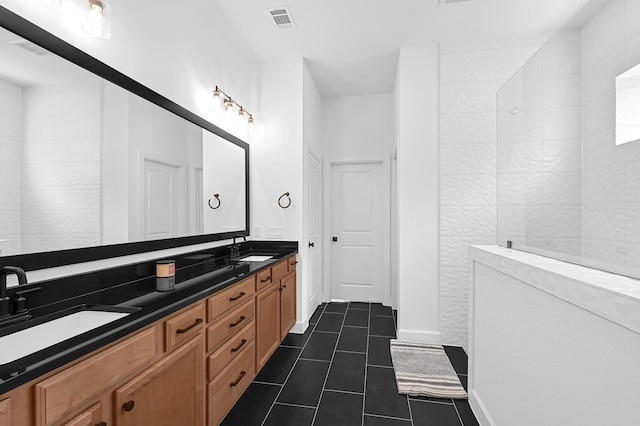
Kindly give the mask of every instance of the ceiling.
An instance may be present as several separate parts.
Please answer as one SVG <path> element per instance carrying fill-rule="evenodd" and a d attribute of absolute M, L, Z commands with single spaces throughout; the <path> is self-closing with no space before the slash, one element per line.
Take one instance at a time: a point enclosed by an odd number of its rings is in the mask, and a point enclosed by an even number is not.
<path fill-rule="evenodd" d="M 268 60 L 292 56 L 305 58 L 322 97 L 332 97 L 392 93 L 400 48 L 448 41 L 535 34 L 549 34 L 559 28 L 577 12 L 587 0 L 471 0 L 440 5 L 436 0 L 207 0 L 200 0 L 216 17 L 216 21 L 224 20 L 224 28 L 233 32 L 232 36 L 259 60 Z M 293 29 L 278 29 L 268 13 L 268 9 L 288 6 L 297 28 Z"/>

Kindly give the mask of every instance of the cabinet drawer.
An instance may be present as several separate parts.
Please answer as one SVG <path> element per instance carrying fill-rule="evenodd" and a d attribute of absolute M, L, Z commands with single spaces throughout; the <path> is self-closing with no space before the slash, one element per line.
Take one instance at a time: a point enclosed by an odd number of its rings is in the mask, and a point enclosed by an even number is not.
<path fill-rule="evenodd" d="M 274 282 L 280 281 L 283 277 L 287 275 L 288 271 L 288 262 L 285 260 L 275 265 L 271 268 L 272 272 L 271 277 L 271 281 Z"/>
<path fill-rule="evenodd" d="M 102 403 L 97 403 L 85 411 L 64 424 L 64 426 L 95 426 L 99 425 L 103 422 L 102 417 Z M 106 421 L 102 425 L 106 426 Z"/>
<path fill-rule="evenodd" d="M 256 274 L 256 292 L 260 291 L 262 289 L 267 287 L 271 284 L 272 280 L 271 273 L 271 268 L 269 268 Z"/>
<path fill-rule="evenodd" d="M 157 355 L 155 328 L 150 328 L 67 369 L 35 385 L 36 411 L 36 425 L 40 426 L 52 424 L 72 412 L 81 404 L 100 392 L 107 390 L 125 377 L 140 369 L 153 360 Z"/>
<path fill-rule="evenodd" d="M 255 374 L 255 350 L 253 342 L 246 346 L 234 361 L 225 368 L 208 386 L 208 419 L 209 426 L 218 426 L 231 408 L 254 378 Z"/>
<path fill-rule="evenodd" d="M 252 343 L 253 343 L 255 335 L 255 322 L 251 321 L 239 332 L 230 339 L 212 354 L 208 359 L 208 380 L 212 380 L 225 366 L 239 355 L 245 347 Z"/>
<path fill-rule="evenodd" d="M 207 329 L 207 353 L 217 348 L 229 338 L 238 332 L 247 324 L 252 321 L 255 315 L 254 308 L 254 300 L 252 299 L 217 321 Z"/>
<path fill-rule="evenodd" d="M 200 302 L 199 304 L 166 321 L 165 322 L 165 350 L 170 351 L 176 347 L 186 342 L 199 333 L 204 328 L 204 306 Z"/>
<path fill-rule="evenodd" d="M 287 260 L 288 268 L 288 272 L 292 272 L 296 270 L 297 261 L 296 256 L 292 256 Z"/>
<path fill-rule="evenodd" d="M 223 314 L 253 298 L 255 291 L 255 275 L 254 275 L 209 298 L 207 301 L 208 321 L 210 322 Z"/>

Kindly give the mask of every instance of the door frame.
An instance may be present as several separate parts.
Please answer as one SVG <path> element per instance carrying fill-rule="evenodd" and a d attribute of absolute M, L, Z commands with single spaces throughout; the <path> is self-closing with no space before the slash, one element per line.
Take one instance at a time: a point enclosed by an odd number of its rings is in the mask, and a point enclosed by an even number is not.
<path fill-rule="evenodd" d="M 324 163 L 322 157 L 312 150 L 308 148 L 305 160 L 305 185 L 304 189 L 307 193 L 309 182 L 308 157 L 312 157 L 318 164 L 320 176 L 320 186 L 319 190 L 320 204 L 321 211 L 319 212 L 320 218 L 319 243 L 321 247 L 318 252 L 319 258 L 319 275 L 318 304 L 323 301 L 324 285 L 324 247 L 327 245 L 323 243 L 325 237 L 324 232 L 324 227 L 325 221 L 324 216 L 324 193 L 325 189 L 324 184 Z M 311 284 L 312 280 L 310 267 L 304 267 L 304 279 L 306 284 L 305 301 L 301 297 L 299 302 L 307 304 L 307 321 L 313 313 L 316 307 L 311 305 Z M 306 244 L 310 241 L 309 227 L 310 197 L 308 194 L 305 198 L 305 214 L 303 218 L 304 225 L 303 236 L 304 234 L 303 245 L 306 256 L 305 259 L 309 264 L 311 261 Z"/>
<path fill-rule="evenodd" d="M 321 299 L 324 302 L 330 302 L 332 298 L 331 273 L 331 239 L 332 235 L 331 210 L 331 188 L 332 166 L 350 164 L 356 165 L 367 164 L 382 164 L 382 268 L 382 277 L 383 305 L 394 306 L 392 296 L 390 266 L 390 237 L 391 233 L 390 212 L 391 208 L 390 185 L 390 157 L 378 156 L 372 157 L 356 157 L 330 158 L 324 160 L 323 186 L 324 200 L 323 223 L 323 237 L 326 244 L 323 244 L 324 269 Z"/>

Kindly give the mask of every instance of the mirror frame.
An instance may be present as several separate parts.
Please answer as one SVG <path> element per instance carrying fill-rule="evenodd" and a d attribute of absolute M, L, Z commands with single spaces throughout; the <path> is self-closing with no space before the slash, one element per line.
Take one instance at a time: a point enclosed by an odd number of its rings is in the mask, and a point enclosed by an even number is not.
<path fill-rule="evenodd" d="M 0 26 L 27 40 L 32 42 L 108 81 L 163 108 L 192 123 L 221 137 L 245 150 L 245 230 L 221 233 L 197 235 L 156 240 L 151 240 L 42 252 L 5 256 L 0 256 L 0 267 L 8 265 L 19 266 L 26 270 L 36 270 L 134 254 L 240 237 L 248 236 L 250 227 L 249 145 L 245 142 L 215 125 L 111 67 L 2 6 L 0 6 Z"/>

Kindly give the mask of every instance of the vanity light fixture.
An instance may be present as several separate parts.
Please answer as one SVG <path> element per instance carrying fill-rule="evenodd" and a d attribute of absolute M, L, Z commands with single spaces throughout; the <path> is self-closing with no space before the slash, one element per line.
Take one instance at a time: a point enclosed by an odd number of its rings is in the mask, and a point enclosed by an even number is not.
<path fill-rule="evenodd" d="M 86 19 L 82 26 L 83 30 L 94 37 L 102 39 L 109 39 L 111 36 L 111 9 L 106 0 L 88 0 L 88 7 Z"/>
<path fill-rule="evenodd" d="M 246 120 L 248 125 L 251 126 L 254 124 L 254 119 L 251 113 L 246 110 L 243 106 L 239 104 L 221 89 L 217 85 L 213 92 L 214 103 L 218 108 L 222 108 L 223 112 L 233 112 L 237 107 L 238 111 L 238 119 L 242 120 Z"/>

